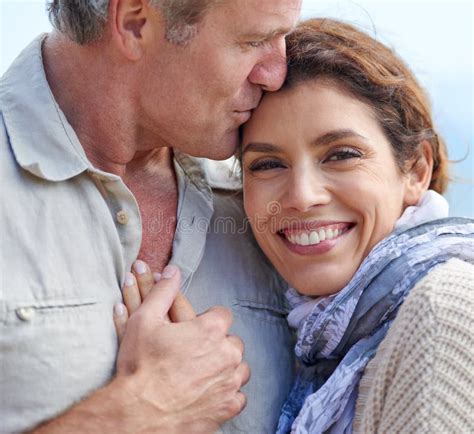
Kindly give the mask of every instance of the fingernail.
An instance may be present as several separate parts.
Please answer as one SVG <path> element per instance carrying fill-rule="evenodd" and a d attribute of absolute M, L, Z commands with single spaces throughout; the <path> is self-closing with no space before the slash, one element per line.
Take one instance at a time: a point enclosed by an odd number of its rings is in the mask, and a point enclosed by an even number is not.
<path fill-rule="evenodd" d="M 117 316 L 121 316 L 125 315 L 126 309 L 123 303 L 118 303 L 114 305 L 114 314 Z"/>
<path fill-rule="evenodd" d="M 153 275 L 155 283 L 159 282 L 162 276 L 161 273 L 157 272 L 154 272 Z"/>
<path fill-rule="evenodd" d="M 125 276 L 125 286 L 131 286 L 135 284 L 135 279 L 133 274 L 129 272 L 127 272 Z"/>
<path fill-rule="evenodd" d="M 162 273 L 162 278 L 169 278 L 173 277 L 176 273 L 177 271 L 177 267 L 172 265 L 167 265 L 164 269 Z"/>
<path fill-rule="evenodd" d="M 136 260 L 133 265 L 134 270 L 139 274 L 143 274 L 147 272 L 147 268 L 146 264 L 142 261 L 140 260 Z"/>

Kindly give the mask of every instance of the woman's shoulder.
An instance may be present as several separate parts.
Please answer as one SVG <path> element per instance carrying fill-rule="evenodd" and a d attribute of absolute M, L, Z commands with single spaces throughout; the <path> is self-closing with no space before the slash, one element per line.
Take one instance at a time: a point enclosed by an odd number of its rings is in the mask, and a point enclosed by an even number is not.
<path fill-rule="evenodd" d="M 386 337 L 382 342 L 374 358 L 367 367 L 360 384 L 356 413 L 355 432 L 401 431 L 420 432 L 474 432 L 474 337 L 472 330 L 474 323 L 474 265 L 457 259 L 451 259 L 428 273 L 413 289 L 401 307 Z"/>
<path fill-rule="evenodd" d="M 435 317 L 443 317 L 447 316 L 456 322 L 461 322 L 465 319 L 463 313 L 472 319 L 474 315 L 473 303 L 474 305 L 474 265 L 456 258 L 454 258 L 436 267 L 425 276 L 412 290 L 403 304 L 400 310 L 405 311 L 409 310 L 414 317 L 410 319 L 410 315 L 398 315 L 394 322 L 393 326 L 400 322 L 431 315 Z M 459 309 L 458 313 L 453 319 L 452 315 L 452 309 Z"/>
<path fill-rule="evenodd" d="M 430 271 L 427 275 L 416 284 L 402 305 L 398 314 L 394 321 L 386 338 L 391 343 L 397 341 L 397 345 L 409 352 L 413 351 L 412 345 L 428 346 L 438 353 L 454 350 L 458 343 L 464 342 L 467 337 L 473 344 L 469 349 L 474 349 L 474 339 L 472 335 L 472 329 L 474 318 L 474 265 L 456 258 L 453 258 Z M 410 337 L 405 335 L 410 329 Z M 404 338 L 400 341 L 402 334 Z"/>
<path fill-rule="evenodd" d="M 432 348 L 443 341 L 445 334 L 454 346 L 458 339 L 464 339 L 467 335 L 471 336 L 471 329 L 474 319 L 474 265 L 456 258 L 453 258 L 431 270 L 427 275 L 416 284 L 402 305 L 398 314 L 393 323 L 385 340 L 391 343 L 397 342 L 398 347 L 403 341 L 406 351 L 411 351 L 410 344 L 419 345 L 421 340 Z M 439 351 L 448 349 L 449 345 L 438 349 Z M 407 329 L 411 331 L 408 340 L 406 335 Z M 399 341 L 403 334 L 403 340 Z"/>
<path fill-rule="evenodd" d="M 473 279 L 474 273 L 474 264 L 455 258 L 453 258 L 434 268 L 415 286 L 407 300 L 414 294 L 421 292 L 428 291 L 430 295 L 434 296 L 441 295 L 446 290 L 450 291 L 455 290 L 461 297 L 464 293 L 467 295 L 471 294 L 474 289 L 474 283 Z"/>

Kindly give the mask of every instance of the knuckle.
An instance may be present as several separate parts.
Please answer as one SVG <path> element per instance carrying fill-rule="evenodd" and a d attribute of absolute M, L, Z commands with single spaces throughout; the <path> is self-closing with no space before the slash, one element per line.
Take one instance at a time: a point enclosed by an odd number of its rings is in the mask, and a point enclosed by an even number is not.
<path fill-rule="evenodd" d="M 210 312 L 212 313 L 214 317 L 219 318 L 215 320 L 218 320 L 220 323 L 222 328 L 226 330 L 229 328 L 231 323 L 232 323 L 233 317 L 232 311 L 228 308 L 221 306 L 217 306 L 212 308 L 211 308 Z"/>
<path fill-rule="evenodd" d="M 242 339 L 238 336 L 234 335 L 230 335 L 227 339 L 231 342 L 234 347 L 242 354 L 244 353 L 244 343 Z"/>
<path fill-rule="evenodd" d="M 238 399 L 230 399 L 224 403 L 224 405 L 223 412 L 226 418 L 231 418 L 238 414 L 240 410 L 240 403 Z"/>
<path fill-rule="evenodd" d="M 246 398 L 244 394 L 240 392 L 236 392 L 230 399 L 225 402 L 224 411 L 228 419 L 234 417 L 238 414 L 245 408 L 246 404 Z"/>
<path fill-rule="evenodd" d="M 243 354 L 243 353 L 240 348 L 236 348 L 235 346 L 232 346 L 231 355 L 231 360 L 233 364 L 233 365 L 237 366 L 238 365 L 242 362 Z"/>
<path fill-rule="evenodd" d="M 215 338 L 216 336 L 221 334 L 219 324 L 212 317 L 208 316 L 203 316 L 201 319 L 201 326 L 203 334 L 210 338 Z"/>
<path fill-rule="evenodd" d="M 221 387 L 222 393 L 230 397 L 231 397 L 240 389 L 242 384 L 240 376 L 235 369 L 227 373 L 226 379 L 222 381 Z"/>
<path fill-rule="evenodd" d="M 237 373 L 235 372 L 230 382 L 230 384 L 231 390 L 236 391 L 237 391 L 241 388 L 242 384 L 242 380 L 241 376 Z"/>
<path fill-rule="evenodd" d="M 246 395 L 242 392 L 239 391 L 236 395 L 240 405 L 240 409 L 239 412 L 243 410 L 246 407 L 247 403 L 247 399 Z"/>
<path fill-rule="evenodd" d="M 241 386 L 247 384 L 250 379 L 251 375 L 251 371 L 249 366 L 246 362 L 242 362 L 239 367 L 240 369 L 240 378 Z"/>
<path fill-rule="evenodd" d="M 228 411 L 231 416 L 233 416 L 237 414 L 241 411 L 241 403 L 239 399 L 235 398 L 229 402 L 229 404 Z"/>
<path fill-rule="evenodd" d="M 233 399 L 233 397 L 239 390 L 241 386 L 241 382 L 239 376 L 234 372 L 228 374 L 228 376 L 221 382 L 220 387 L 220 393 L 224 399 L 223 400 L 224 403 L 228 400 Z"/>
<path fill-rule="evenodd" d="M 227 340 L 222 347 L 222 359 L 225 366 L 237 367 L 241 363 L 242 359 L 242 352 Z"/>
<path fill-rule="evenodd" d="M 216 306 L 211 308 L 204 313 L 198 316 L 199 322 L 204 334 L 206 334 L 210 339 L 217 340 L 221 339 L 225 337 L 232 322 L 232 314 L 230 309 L 220 306 Z"/>
<path fill-rule="evenodd" d="M 211 338 L 216 339 L 225 337 L 228 326 L 226 321 L 221 315 L 217 314 L 212 314 L 215 312 L 208 312 L 208 314 L 201 317 L 202 319 L 202 325 L 205 334 L 206 334 Z"/>
<path fill-rule="evenodd" d="M 240 373 L 242 378 L 244 378 L 250 375 L 250 368 L 247 362 L 243 361 L 239 364 L 238 369 L 239 373 Z"/>

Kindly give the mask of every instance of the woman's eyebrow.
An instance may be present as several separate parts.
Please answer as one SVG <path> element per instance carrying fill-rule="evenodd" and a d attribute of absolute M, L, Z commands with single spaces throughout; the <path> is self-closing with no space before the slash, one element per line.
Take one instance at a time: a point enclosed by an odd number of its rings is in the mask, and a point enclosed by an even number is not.
<path fill-rule="evenodd" d="M 281 148 L 278 146 L 270 143 L 260 142 L 252 142 L 248 144 L 247 144 L 243 150 L 242 151 L 242 155 L 243 155 L 247 152 L 266 153 L 270 153 L 281 152 Z"/>
<path fill-rule="evenodd" d="M 339 140 L 349 138 L 357 138 L 367 140 L 365 137 L 357 133 L 351 129 L 340 129 L 331 131 L 330 131 L 316 138 L 312 143 L 315 146 L 324 146 Z"/>
<path fill-rule="evenodd" d="M 312 143 L 312 145 L 317 146 L 323 146 L 328 145 L 334 142 L 342 139 L 351 138 L 356 138 L 360 139 L 367 140 L 365 137 L 357 133 L 351 129 L 342 129 L 330 131 L 316 138 Z M 275 153 L 282 152 L 282 148 L 277 145 L 269 143 L 263 142 L 249 142 L 242 151 L 243 156 L 246 152 L 267 153 Z"/>

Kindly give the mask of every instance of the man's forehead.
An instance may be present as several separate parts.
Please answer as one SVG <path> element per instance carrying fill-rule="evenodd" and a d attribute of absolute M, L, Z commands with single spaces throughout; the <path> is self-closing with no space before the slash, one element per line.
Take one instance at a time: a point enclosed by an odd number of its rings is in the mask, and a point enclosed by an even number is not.
<path fill-rule="evenodd" d="M 247 36 L 253 36 L 258 37 L 265 36 L 270 37 L 288 33 L 294 27 L 299 16 L 301 5 L 301 0 L 248 0 L 230 1 L 228 0 L 221 6 L 228 9 L 229 16 L 235 18 L 231 21 L 231 25 Z"/>

